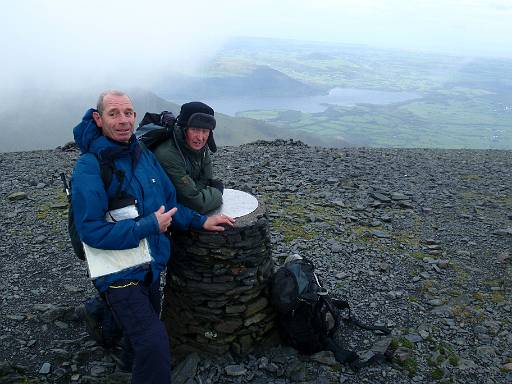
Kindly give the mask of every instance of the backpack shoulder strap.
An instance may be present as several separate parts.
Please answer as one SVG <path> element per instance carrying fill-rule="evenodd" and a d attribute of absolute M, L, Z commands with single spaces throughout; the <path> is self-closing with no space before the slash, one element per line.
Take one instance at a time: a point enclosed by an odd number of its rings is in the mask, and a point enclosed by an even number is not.
<path fill-rule="evenodd" d="M 328 303 L 333 306 L 339 310 L 348 310 L 348 316 L 341 319 L 346 323 L 350 323 L 355 325 L 363 329 L 367 330 L 378 331 L 386 335 L 390 334 L 391 330 L 385 326 L 379 326 L 367 324 L 363 323 L 355 317 L 352 313 L 348 302 L 337 298 L 331 297 L 327 299 Z"/>
<path fill-rule="evenodd" d="M 115 168 L 114 160 L 101 160 L 97 157 L 96 157 L 99 163 L 100 167 L 100 176 L 104 185 L 104 187 L 107 192 L 112 182 L 114 173 L 118 179 L 119 183 L 118 187 L 114 196 L 118 196 L 121 192 L 125 175 L 123 170 L 119 170 Z"/>
<path fill-rule="evenodd" d="M 109 188 L 113 178 L 114 171 L 113 162 L 101 162 L 100 160 L 100 175 L 106 190 Z"/>
<path fill-rule="evenodd" d="M 100 166 L 100 176 L 104 185 L 105 190 L 108 190 L 111 184 L 113 177 L 114 172 L 115 174 L 115 167 L 112 161 L 101 161 L 98 156 L 94 155 L 98 162 Z M 63 185 L 63 189 L 67 196 L 69 201 L 71 199 L 71 182 L 68 183 L 65 173 L 61 172 L 60 175 Z"/>

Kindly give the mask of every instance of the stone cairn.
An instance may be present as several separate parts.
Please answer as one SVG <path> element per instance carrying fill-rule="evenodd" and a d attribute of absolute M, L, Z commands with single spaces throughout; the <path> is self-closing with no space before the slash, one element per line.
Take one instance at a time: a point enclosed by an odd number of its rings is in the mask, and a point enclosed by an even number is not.
<path fill-rule="evenodd" d="M 198 352 L 216 355 L 232 352 L 236 355 L 243 355 L 268 342 L 275 334 L 275 314 L 269 301 L 268 285 L 272 274 L 273 266 L 270 241 L 269 224 L 264 206 L 260 203 L 257 209 L 251 213 L 236 219 L 235 228 L 229 228 L 222 232 L 189 231 L 173 233 L 174 249 L 167 271 L 162 316 L 171 340 L 171 347 L 174 358 L 179 359 L 191 352 Z"/>

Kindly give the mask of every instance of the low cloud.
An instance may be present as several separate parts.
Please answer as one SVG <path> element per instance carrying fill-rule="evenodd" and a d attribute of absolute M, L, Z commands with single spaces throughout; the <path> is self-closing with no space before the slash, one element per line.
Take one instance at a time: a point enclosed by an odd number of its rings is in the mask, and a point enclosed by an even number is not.
<path fill-rule="evenodd" d="M 180 4 L 175 2 L 155 1 L 140 2 L 127 0 L 102 1 L 98 0 L 58 1 L 20 0 L 16 2 L 8 2 L 2 6 L 3 21 L 0 31 L 0 48 L 3 53 L 0 78 L 4 90 L 31 88 L 52 89 L 79 89 L 83 87 L 121 87 L 141 86 L 156 81 L 161 75 L 175 71 L 191 71 L 213 55 L 226 37 L 221 27 L 223 23 L 221 14 L 214 16 L 198 4 Z"/>
<path fill-rule="evenodd" d="M 177 72 L 193 72 L 214 55 L 226 39 L 234 35 L 254 36 L 364 44 L 372 46 L 411 49 L 426 49 L 450 53 L 510 56 L 507 38 L 510 34 L 510 6 L 507 1 L 455 0 L 440 1 L 368 0 L 319 0 L 312 3 L 302 2 L 262 0 L 249 0 L 241 2 L 229 0 L 208 1 L 200 0 L 174 2 L 159 0 L 138 1 L 132 0 L 47 0 L 19 0 L 3 2 L 2 7 L 2 22 L 0 26 L 0 47 L 2 54 L 0 65 L 0 81 L 4 90 L 35 88 L 50 89 L 94 87 L 101 88 L 149 87 L 163 76 Z"/>

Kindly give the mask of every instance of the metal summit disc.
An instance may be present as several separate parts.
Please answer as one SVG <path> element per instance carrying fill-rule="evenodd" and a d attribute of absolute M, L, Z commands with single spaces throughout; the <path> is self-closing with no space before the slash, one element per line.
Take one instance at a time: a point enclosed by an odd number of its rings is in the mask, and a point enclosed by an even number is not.
<path fill-rule="evenodd" d="M 212 211 L 206 215 L 211 216 L 218 214 L 223 214 L 229 216 L 233 218 L 241 217 L 251 213 L 258 207 L 258 200 L 252 195 L 248 193 L 238 190 L 232 189 L 224 189 L 223 196 L 223 204 L 218 208 Z"/>

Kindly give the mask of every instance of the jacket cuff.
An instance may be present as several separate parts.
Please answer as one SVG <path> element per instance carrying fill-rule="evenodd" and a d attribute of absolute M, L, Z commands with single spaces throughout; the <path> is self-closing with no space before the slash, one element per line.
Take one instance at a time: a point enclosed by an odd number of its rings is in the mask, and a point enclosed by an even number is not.
<path fill-rule="evenodd" d="M 155 214 L 151 214 L 140 219 L 136 222 L 135 226 L 135 230 L 140 240 L 145 238 L 152 234 L 159 233 L 159 226 Z"/>
<path fill-rule="evenodd" d="M 192 218 L 191 223 L 190 221 L 190 226 L 195 229 L 202 229 L 204 224 L 207 219 L 207 216 L 196 213 L 195 213 Z"/>

